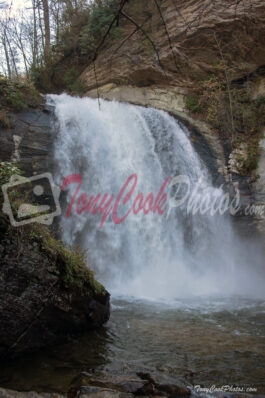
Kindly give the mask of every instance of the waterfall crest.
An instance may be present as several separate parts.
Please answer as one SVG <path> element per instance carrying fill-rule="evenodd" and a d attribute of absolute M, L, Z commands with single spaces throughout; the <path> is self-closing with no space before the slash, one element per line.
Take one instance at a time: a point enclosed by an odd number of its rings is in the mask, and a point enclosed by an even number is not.
<path fill-rule="evenodd" d="M 69 218 L 62 217 L 63 239 L 70 244 L 78 244 L 87 250 L 88 265 L 95 270 L 97 278 L 114 294 L 169 300 L 185 296 L 216 294 L 222 296 L 230 293 L 262 295 L 264 283 L 259 273 L 262 267 L 262 259 L 255 246 L 242 244 L 234 233 L 229 214 L 211 214 L 198 211 L 194 214 L 187 214 L 187 200 L 181 205 L 172 209 L 167 219 L 167 210 L 161 215 L 156 211 L 130 213 L 122 223 L 115 224 L 111 212 L 101 226 L 102 214 L 83 211 L 78 215 L 74 204 Z M 97 101 L 89 98 L 74 98 L 62 93 L 62 95 L 48 95 L 48 102 L 54 104 L 58 134 L 55 151 L 55 159 L 59 170 L 55 180 L 61 185 L 65 177 L 74 174 L 82 175 L 82 183 L 76 199 L 86 192 L 88 197 L 107 194 L 115 200 L 125 182 L 131 176 L 136 175 L 137 180 L 134 191 L 126 204 L 120 207 L 120 217 L 133 206 L 134 199 L 141 192 L 144 199 L 151 193 L 156 197 L 166 179 L 170 177 L 163 193 L 167 193 L 167 207 L 176 190 L 176 186 L 169 187 L 173 177 L 183 175 L 187 176 L 190 182 L 190 196 L 197 186 L 197 195 L 207 191 L 212 194 L 219 191 L 213 188 L 211 178 L 204 164 L 195 151 L 190 141 L 188 132 L 172 117 L 162 111 L 114 102 L 101 101 L 100 110 Z M 77 184 L 68 184 L 68 205 L 77 189 Z M 179 191 L 180 196 L 185 196 L 184 185 Z M 128 186 L 126 193 L 131 186 L 135 179 Z M 147 201 L 146 208 L 152 203 Z"/>

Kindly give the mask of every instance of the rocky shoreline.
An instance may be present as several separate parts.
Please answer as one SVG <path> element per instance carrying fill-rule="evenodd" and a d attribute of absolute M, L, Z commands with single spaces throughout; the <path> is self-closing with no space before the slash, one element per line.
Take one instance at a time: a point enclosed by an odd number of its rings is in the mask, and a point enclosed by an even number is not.
<path fill-rule="evenodd" d="M 180 386 L 176 384 L 158 383 L 150 374 L 141 372 L 129 376 L 105 373 L 91 374 L 86 372 L 82 372 L 74 378 L 67 392 L 63 393 L 55 392 L 50 393 L 44 392 L 44 393 L 32 391 L 28 392 L 20 392 L 8 389 L 0 388 L 0 398 L 89 398 L 131 398 L 140 396 L 143 397 L 163 397 L 167 398 L 182 397 L 201 397 L 211 396 L 217 398 L 264 398 L 265 395 L 260 394 L 256 395 L 252 395 L 248 393 L 234 392 L 225 392 L 225 386 L 223 392 L 213 392 L 205 393 L 206 389 L 202 387 L 201 392 L 196 386 L 192 387 Z M 234 387 L 234 391 L 242 391 L 242 389 Z"/>
<path fill-rule="evenodd" d="M 64 272 L 66 263 L 59 252 L 53 248 L 48 252 L 38 234 L 33 231 L 26 232 L 23 238 L 21 229 L 7 235 L 7 227 L 5 223 L 0 223 L 0 230 L 1 241 L 0 246 L 0 256 L 1 260 L 0 275 L 1 284 L 0 291 L 0 313 L 1 317 L 0 336 L 0 354 L 3 358 L 38 349 L 48 344 L 53 344 L 61 339 L 63 335 L 70 333 L 99 327 L 109 319 L 109 295 L 102 286 L 91 284 L 90 276 L 84 281 L 83 274 L 79 279 L 75 277 L 76 282 L 80 281 L 81 285 L 72 285 Z M 102 374 L 97 376 L 82 372 L 72 383 L 67 393 L 57 393 L 21 392 L 0 388 L 0 398 L 85 398 L 89 396 L 93 398 L 101 397 L 106 398 L 131 398 L 135 396 L 160 396 L 164 397 L 193 396 L 204 397 L 203 393 L 196 396 L 193 389 L 173 384 L 160 384 L 147 374 L 140 373 L 130 376 L 110 375 Z M 51 130 L 49 109 L 45 108 L 11 116 L 12 130 L 1 130 L 1 138 L 0 159 L 8 161 L 15 160 L 21 165 L 29 176 L 53 169 L 52 146 L 54 137 Z M 220 398 L 228 397 L 233 398 L 253 397 L 248 394 L 221 394 L 215 393 L 211 395 Z M 218 146 L 209 144 L 218 159 Z M 255 395 L 255 397 L 265 397 L 264 395 Z M 218 141 L 213 138 L 214 144 Z"/>

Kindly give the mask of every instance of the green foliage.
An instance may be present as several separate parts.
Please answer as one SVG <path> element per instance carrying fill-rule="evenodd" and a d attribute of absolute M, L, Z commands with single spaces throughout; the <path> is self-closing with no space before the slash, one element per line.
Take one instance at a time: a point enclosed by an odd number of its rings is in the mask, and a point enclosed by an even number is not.
<path fill-rule="evenodd" d="M 32 67 L 30 71 L 30 76 L 34 84 L 37 88 L 39 90 L 43 93 L 53 92 L 53 86 L 51 80 L 53 72 L 54 66 L 51 59 L 51 61 L 50 62 L 46 62 L 45 66 Z"/>
<path fill-rule="evenodd" d="M 0 128 L 9 129 L 10 129 L 11 126 L 7 111 L 6 109 L 1 109 L 0 112 Z"/>
<path fill-rule="evenodd" d="M 261 96 L 253 100 L 251 97 L 250 89 L 249 91 L 247 87 L 242 89 L 236 89 L 232 90 L 232 103 L 234 114 L 236 131 L 241 134 L 254 135 L 259 133 L 260 126 L 265 124 L 265 96 Z"/>
<path fill-rule="evenodd" d="M 259 150 L 259 146 L 257 145 L 253 146 L 249 146 L 247 155 L 247 159 L 243 162 L 242 166 L 243 170 L 242 169 L 243 174 L 247 174 L 250 173 L 258 168 L 258 162 Z"/>
<path fill-rule="evenodd" d="M 56 51 L 62 52 L 65 58 L 66 57 L 75 55 L 79 55 L 78 50 L 78 45 L 82 28 L 88 23 L 91 10 L 91 5 L 82 4 L 86 2 L 79 1 L 75 2 L 69 2 L 66 7 L 64 11 L 62 20 L 60 28 L 60 34 L 59 41 L 56 45 L 57 47 Z"/>
<path fill-rule="evenodd" d="M 23 173 L 18 167 L 16 163 L 6 162 L 0 162 L 0 186 L 2 186 L 4 184 L 9 182 L 11 176 L 14 175 L 22 175 Z"/>
<path fill-rule="evenodd" d="M 14 81 L 4 78 L 0 78 L 0 83 L 1 105 L 13 109 L 11 110 L 20 111 L 26 109 L 26 105 L 23 101 L 23 96 L 21 92 L 21 85 L 14 82 Z"/>
<path fill-rule="evenodd" d="M 80 79 L 78 79 L 73 82 L 73 83 L 68 86 L 68 91 L 69 89 L 70 93 L 77 95 L 81 95 L 85 94 L 87 90 L 86 86 L 82 80 Z"/>
<path fill-rule="evenodd" d="M 48 228 L 40 224 L 31 224 L 24 227 L 24 231 L 33 242 L 38 242 L 39 247 L 51 260 L 56 266 L 58 271 L 59 271 L 62 282 L 66 287 L 69 286 L 81 289 L 85 288 L 89 286 L 93 289 L 95 293 L 103 293 L 105 290 L 101 284 L 94 279 L 94 273 L 86 266 L 86 254 L 80 247 L 72 248 L 68 247 L 61 241 L 54 238 Z"/>
<path fill-rule="evenodd" d="M 74 94 L 79 94 L 81 95 L 85 93 L 86 91 L 86 87 L 82 80 L 78 79 L 79 73 L 78 69 L 74 67 L 70 67 L 66 72 L 64 76 L 64 82 L 66 89 L 70 92 Z"/>
<path fill-rule="evenodd" d="M 107 30 L 113 19 L 119 4 L 118 1 L 106 1 L 99 5 L 94 5 L 92 9 L 87 23 L 82 29 L 80 33 L 79 47 L 82 55 L 90 55 L 92 56 L 97 46 L 100 42 Z M 117 40 L 122 39 L 123 35 L 123 29 L 115 24 L 110 31 L 109 36 L 112 40 Z"/>
<path fill-rule="evenodd" d="M 61 50 L 63 51 L 64 57 L 74 56 L 79 57 L 85 56 L 92 59 L 95 50 L 106 32 L 112 20 L 119 5 L 119 0 L 106 0 L 97 3 L 93 3 L 85 9 L 76 10 L 70 16 L 69 12 L 66 17 L 68 23 L 61 33 Z M 109 34 L 110 40 L 117 40 L 123 37 L 123 29 L 115 23 Z"/>
<path fill-rule="evenodd" d="M 3 232 L 7 236 L 12 237 L 16 232 L 16 236 L 21 242 L 25 241 L 29 241 L 42 253 L 48 258 L 49 258 L 51 266 L 58 275 L 60 283 L 66 288 L 82 290 L 85 294 L 90 295 L 91 291 L 95 294 L 104 294 L 106 291 L 104 287 L 96 280 L 95 280 L 93 271 L 87 267 L 85 253 L 79 247 L 73 248 L 68 247 L 62 242 L 54 238 L 50 230 L 46 226 L 35 223 L 16 228 L 16 231 L 9 225 L 8 220 L 0 212 L 0 236 Z"/>
<path fill-rule="evenodd" d="M 142 40 L 140 41 L 139 46 L 139 50 L 143 51 L 145 54 L 150 55 L 154 53 L 155 49 L 155 48 L 151 42 L 146 37 Z"/>
<path fill-rule="evenodd" d="M 63 14 L 56 45 L 53 46 L 49 59 L 45 58 L 42 63 L 42 66 L 31 68 L 30 75 L 36 86 L 40 91 L 46 93 L 48 92 L 61 91 L 65 89 L 74 94 L 82 94 L 86 92 L 86 88 L 81 80 L 77 79 L 81 74 L 88 64 L 93 58 L 96 50 L 102 39 L 106 33 L 119 7 L 119 0 L 101 0 L 88 3 L 80 0 L 80 1 L 67 3 L 66 7 Z M 123 38 L 123 29 L 116 20 L 107 36 L 107 41 L 116 41 Z"/>
<path fill-rule="evenodd" d="M 195 113 L 197 112 L 201 112 L 200 97 L 197 95 L 187 95 L 186 100 L 186 106 L 188 110 Z"/>
<path fill-rule="evenodd" d="M 67 70 L 64 76 L 64 82 L 66 87 L 69 88 L 75 81 L 78 77 L 77 69 L 72 67 Z"/>
<path fill-rule="evenodd" d="M 261 126 L 265 124 L 265 96 L 260 96 L 256 99 L 252 98 L 250 89 L 248 85 L 241 87 L 233 87 L 223 83 L 217 75 L 213 75 L 200 82 L 200 85 L 196 93 L 186 97 L 186 107 L 191 113 L 196 113 L 198 117 L 209 124 L 213 130 L 217 132 L 223 137 L 230 140 L 234 148 L 240 143 L 247 143 L 247 159 L 237 159 L 241 164 L 241 174 L 253 172 L 257 167 L 258 163 L 260 130 Z"/>
<path fill-rule="evenodd" d="M 126 85 L 130 84 L 130 80 L 126 77 L 119 77 L 114 79 L 114 83 L 120 86 L 125 85 Z"/>
<path fill-rule="evenodd" d="M 246 149 L 246 156 L 240 155 L 242 154 L 237 154 L 236 159 L 236 160 L 240 165 L 239 170 L 242 175 L 246 175 L 250 174 L 258 168 L 258 161 L 260 153 L 260 151 L 259 142 L 261 137 L 258 133 L 257 135 L 253 135 L 249 137 L 248 137 L 247 141 L 246 141 L 244 136 L 237 136 L 237 138 L 233 145 L 234 150 L 235 149 L 240 148 L 241 144 L 247 144 Z"/>
<path fill-rule="evenodd" d="M 9 182 L 12 175 L 22 175 L 23 173 L 18 167 L 16 163 L 6 162 L 0 162 L 0 213 L 1 215 L 2 207 L 4 200 L 3 193 L 1 188 L 3 184 L 5 184 Z M 12 204 L 13 203 L 11 199 L 11 206 Z"/>
<path fill-rule="evenodd" d="M 213 128 L 217 130 L 224 135 L 230 129 L 231 125 L 229 110 L 227 106 L 226 94 L 225 87 L 222 83 L 217 76 L 213 75 L 201 82 L 201 86 L 200 91 L 198 105 L 203 117 L 206 122 L 210 124 Z"/>
<path fill-rule="evenodd" d="M 4 108 L 18 112 L 28 109 L 31 106 L 37 106 L 42 100 L 40 96 L 32 84 L 28 82 L 13 80 L 8 79 L 0 75 L 0 105 Z"/>
<path fill-rule="evenodd" d="M 225 84 L 223 84 L 217 76 L 212 76 L 201 82 L 200 87 L 197 93 L 186 97 L 186 106 L 189 111 L 196 113 L 200 113 L 201 118 L 210 124 L 216 130 L 227 138 L 231 137 L 231 130 L 234 129 L 235 134 L 245 134 L 250 135 L 259 131 L 260 125 L 265 123 L 265 97 L 261 96 L 254 100 L 251 97 L 251 92 L 248 87 L 238 88 L 230 88 L 229 94 Z M 233 117 L 233 124 L 231 118 L 231 117 Z M 231 114 L 232 107 L 232 116 Z"/>
<path fill-rule="evenodd" d="M 250 148 L 247 153 L 247 157 L 245 158 L 242 156 L 238 155 L 236 158 L 237 161 L 240 165 L 239 170 L 240 174 L 244 175 L 248 175 L 248 174 L 253 172 L 254 171 L 258 168 L 258 153 L 257 148 Z"/>

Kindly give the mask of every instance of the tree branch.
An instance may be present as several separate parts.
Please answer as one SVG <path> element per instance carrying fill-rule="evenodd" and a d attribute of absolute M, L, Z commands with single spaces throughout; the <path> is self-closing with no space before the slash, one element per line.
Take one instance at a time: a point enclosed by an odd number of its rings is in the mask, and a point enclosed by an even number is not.
<path fill-rule="evenodd" d="M 159 13 L 164 26 L 165 30 L 168 40 L 169 44 L 173 57 L 175 65 L 178 71 L 178 69 L 179 69 L 176 58 L 173 48 L 172 42 L 167 28 L 166 23 L 165 21 L 162 13 L 158 3 L 157 4 L 157 0 L 154 0 L 155 3 Z"/>
<path fill-rule="evenodd" d="M 116 13 L 108 28 L 100 42 L 95 51 L 93 59 L 93 63 L 95 61 L 98 55 L 99 49 L 101 48 L 105 41 L 113 26 L 115 22 L 118 18 L 120 14 L 121 13 L 124 6 L 127 1 L 128 0 L 121 0 L 119 8 Z"/>
<path fill-rule="evenodd" d="M 161 67 L 162 69 L 162 66 L 159 55 L 158 51 L 155 44 L 150 37 L 142 27 L 132 18 L 126 14 L 122 11 L 121 10 L 121 15 L 122 15 L 132 23 L 144 34 L 147 39 L 151 44 L 157 56 L 159 64 Z"/>

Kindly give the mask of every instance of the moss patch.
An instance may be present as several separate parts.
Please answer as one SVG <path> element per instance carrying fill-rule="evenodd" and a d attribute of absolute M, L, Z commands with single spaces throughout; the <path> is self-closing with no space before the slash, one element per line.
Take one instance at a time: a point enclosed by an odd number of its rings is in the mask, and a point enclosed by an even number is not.
<path fill-rule="evenodd" d="M 32 242 L 37 242 L 39 246 L 39 249 L 47 255 L 55 266 L 57 271 L 59 271 L 63 284 L 67 287 L 75 287 L 79 289 L 85 289 L 88 284 L 96 294 L 105 292 L 104 288 L 100 283 L 95 280 L 93 271 L 86 266 L 86 253 L 79 247 L 69 247 L 61 241 L 54 238 L 50 230 L 46 226 L 39 224 L 30 224 L 23 227 L 23 235 L 27 236 Z"/>
<path fill-rule="evenodd" d="M 43 102 L 42 98 L 31 83 L 26 81 L 10 80 L 1 75 L 0 76 L 0 106 L 5 110 L 9 110 L 17 112 L 29 109 L 31 107 L 36 107 Z"/>
<path fill-rule="evenodd" d="M 8 234 L 11 236 L 15 234 L 21 242 L 30 240 L 32 243 L 36 242 L 40 251 L 45 253 L 55 268 L 60 274 L 61 280 L 65 286 L 75 287 L 79 289 L 85 289 L 90 286 L 96 294 L 104 293 L 105 289 L 100 283 L 95 280 L 93 271 L 88 268 L 86 264 L 86 253 L 79 247 L 73 248 L 69 247 L 61 241 L 54 238 L 50 229 L 43 225 L 36 223 L 29 224 L 18 228 L 12 228 L 9 224 L 8 217 L 0 212 L 0 233 Z M 22 175 L 22 173 L 15 163 L 5 162 L 0 162 L 0 185 L 7 183 L 13 174 Z M 21 203 L 26 203 L 25 192 L 23 197 L 11 197 L 10 202 L 13 209 L 17 209 Z M 0 202 L 1 209 L 2 211 L 3 197 L 1 189 Z"/>

